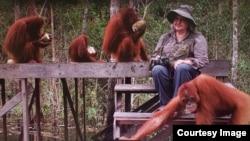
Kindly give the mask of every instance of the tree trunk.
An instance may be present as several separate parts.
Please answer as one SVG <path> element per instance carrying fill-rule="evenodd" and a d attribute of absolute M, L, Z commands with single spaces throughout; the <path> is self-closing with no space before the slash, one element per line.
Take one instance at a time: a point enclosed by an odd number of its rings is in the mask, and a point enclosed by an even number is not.
<path fill-rule="evenodd" d="M 56 79 L 52 78 L 51 81 L 51 91 L 53 95 L 53 99 L 51 99 L 52 102 L 50 103 L 53 103 L 53 119 L 52 124 L 53 132 L 52 130 L 53 135 L 57 135 L 58 133 L 58 120 L 57 116 L 58 118 L 58 113 L 60 106 L 58 94 L 57 92 L 58 92 L 56 84 Z M 52 54 L 52 62 L 56 62 L 56 53 L 55 48 L 54 31 L 54 20 L 53 16 L 54 18 L 53 4 L 51 0 L 49 5 L 50 9 L 50 17 L 51 33 L 50 32 L 52 40 L 51 42 Z"/>
<path fill-rule="evenodd" d="M 236 87 L 237 76 L 237 72 L 238 68 L 237 70 L 238 58 L 238 4 L 237 0 L 233 0 L 233 47 L 232 64 L 232 69 L 231 78 L 231 82 L 236 88 L 237 86 Z"/>
<path fill-rule="evenodd" d="M 85 88 L 86 84 L 85 82 L 85 78 L 82 78 L 82 92 L 83 98 L 82 96 L 83 100 L 82 98 L 83 104 L 83 116 L 82 114 L 83 120 L 83 137 L 85 141 L 87 137 L 86 130 L 86 102 L 85 104 L 86 100 L 86 92 Z M 82 34 L 86 34 L 87 36 L 87 23 L 88 7 L 89 2 L 90 1 L 86 0 L 84 9 L 83 13 L 82 24 Z M 76 107 L 77 111 L 78 113 L 78 110 Z"/>
<path fill-rule="evenodd" d="M 120 0 L 111 0 L 110 5 L 110 17 L 111 17 L 119 11 L 120 7 Z"/>
<path fill-rule="evenodd" d="M 130 0 L 129 2 L 129 6 L 135 9 L 137 9 L 138 4 L 138 0 Z"/>
<path fill-rule="evenodd" d="M 20 16 L 20 11 L 19 0 L 15 0 L 15 4 L 14 9 L 15 20 L 17 20 Z"/>
<path fill-rule="evenodd" d="M 89 1 L 87 0 L 86 1 L 85 7 L 83 13 L 82 26 L 82 33 L 85 34 L 86 34 L 87 30 L 86 31 L 87 25 L 87 21 L 88 9 L 88 5 Z"/>
<path fill-rule="evenodd" d="M 38 14 L 36 10 L 35 4 L 35 0 L 28 0 L 27 14 L 25 15 L 30 16 L 34 16 L 38 15 Z"/>

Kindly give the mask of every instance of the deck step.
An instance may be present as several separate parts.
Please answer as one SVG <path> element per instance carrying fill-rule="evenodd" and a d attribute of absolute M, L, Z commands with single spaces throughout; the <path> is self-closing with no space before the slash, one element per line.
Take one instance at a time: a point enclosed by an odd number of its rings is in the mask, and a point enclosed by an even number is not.
<path fill-rule="evenodd" d="M 116 84 L 114 90 L 117 92 L 127 92 L 134 93 L 132 92 L 138 93 L 140 92 L 144 93 L 146 92 L 151 93 L 155 93 L 156 91 L 154 85 L 150 84 Z"/>
<path fill-rule="evenodd" d="M 141 123 L 141 121 L 146 121 L 150 118 L 152 117 L 153 113 L 147 113 L 131 112 L 115 112 L 114 114 L 114 118 L 121 124 L 133 124 L 137 122 L 138 120 L 138 123 Z M 173 120 L 175 122 L 179 122 L 184 121 L 182 122 L 190 121 L 194 121 L 194 119 L 195 115 L 193 114 L 185 114 L 187 115 L 183 115 Z M 215 119 L 215 122 L 221 122 L 229 120 L 232 117 L 229 115 L 225 116 L 217 117 Z"/>

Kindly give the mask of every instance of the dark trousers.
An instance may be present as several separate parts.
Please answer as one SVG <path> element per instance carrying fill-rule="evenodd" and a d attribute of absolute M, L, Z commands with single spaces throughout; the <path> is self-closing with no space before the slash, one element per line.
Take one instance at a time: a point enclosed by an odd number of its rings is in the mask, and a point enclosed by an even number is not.
<path fill-rule="evenodd" d="M 171 74 L 169 69 L 163 66 L 159 65 L 154 66 L 154 67 L 151 72 L 154 81 L 155 87 L 158 92 L 159 97 L 160 101 L 160 105 L 161 107 L 166 105 L 170 100 L 172 98 L 176 96 L 178 91 L 178 89 L 181 85 L 182 84 L 191 80 L 201 73 L 199 71 L 194 69 L 192 66 L 185 64 L 180 64 L 174 71 L 173 73 L 172 71 L 173 76 L 169 75 Z"/>

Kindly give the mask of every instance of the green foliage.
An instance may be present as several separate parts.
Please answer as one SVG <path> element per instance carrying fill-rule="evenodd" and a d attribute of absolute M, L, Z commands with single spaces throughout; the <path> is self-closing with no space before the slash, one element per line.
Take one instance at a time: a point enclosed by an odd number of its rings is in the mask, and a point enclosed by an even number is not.
<path fill-rule="evenodd" d="M 88 108 L 87 113 L 89 119 L 94 119 L 96 117 L 97 113 L 96 109 L 94 108 Z"/>

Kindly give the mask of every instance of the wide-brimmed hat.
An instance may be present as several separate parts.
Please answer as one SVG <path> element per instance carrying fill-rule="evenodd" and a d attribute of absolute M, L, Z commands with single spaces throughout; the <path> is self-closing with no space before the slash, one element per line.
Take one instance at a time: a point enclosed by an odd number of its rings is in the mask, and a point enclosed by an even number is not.
<path fill-rule="evenodd" d="M 196 25 L 195 21 L 192 15 L 193 8 L 191 7 L 193 6 L 187 5 L 181 5 L 180 7 L 174 10 L 169 11 L 167 15 L 167 18 L 170 23 L 174 23 L 173 22 L 177 14 L 184 17 L 188 19 L 192 22 L 195 27 Z"/>

